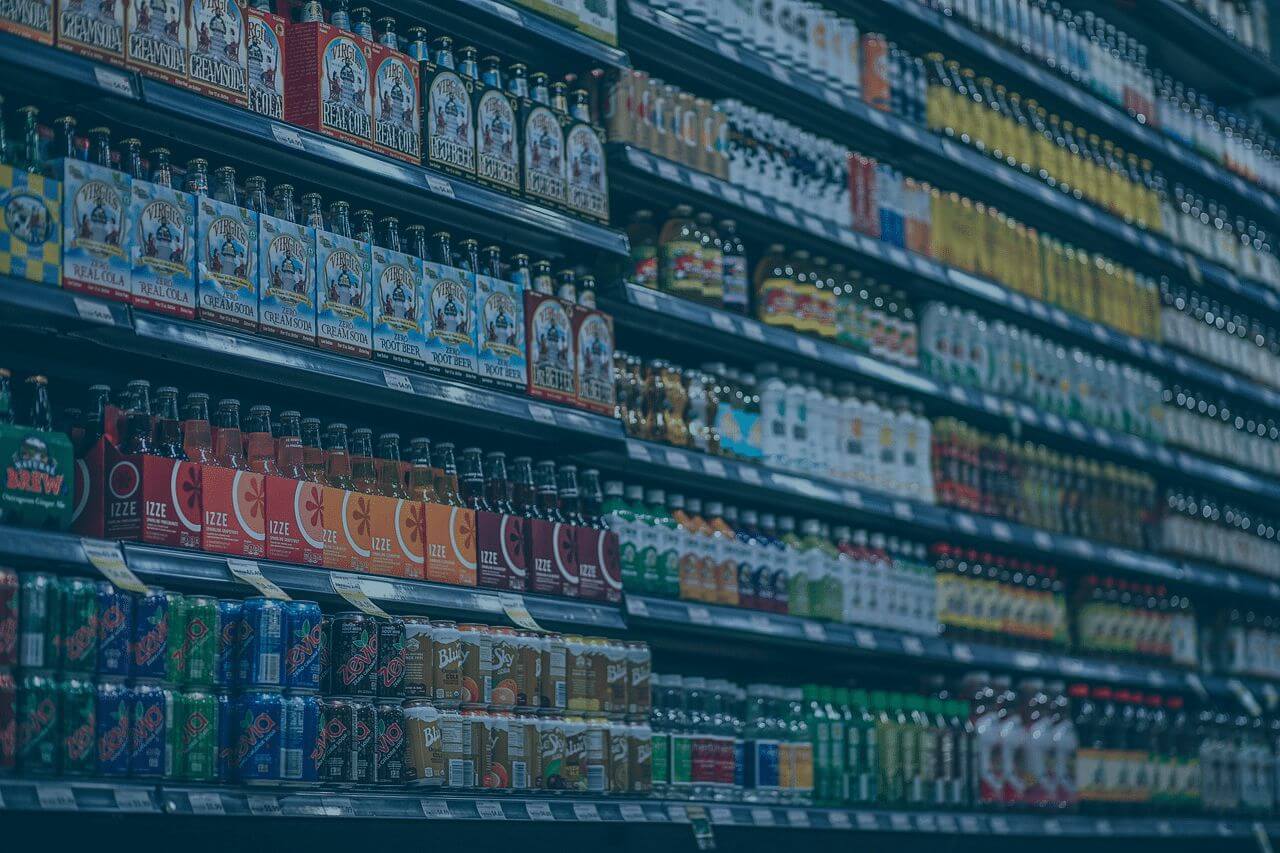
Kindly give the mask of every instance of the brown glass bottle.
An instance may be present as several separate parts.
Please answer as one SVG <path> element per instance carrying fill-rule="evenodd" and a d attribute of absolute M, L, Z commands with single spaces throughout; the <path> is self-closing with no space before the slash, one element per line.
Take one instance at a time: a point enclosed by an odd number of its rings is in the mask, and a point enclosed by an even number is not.
<path fill-rule="evenodd" d="M 384 496 L 407 501 L 411 497 L 404 481 L 399 433 L 382 433 L 378 438 L 377 455 L 377 467 L 379 491 Z"/>
<path fill-rule="evenodd" d="M 273 476 L 279 476 L 279 470 L 276 465 L 276 453 L 275 442 L 270 430 L 271 410 L 268 405 L 255 405 L 250 408 L 248 416 L 245 421 L 248 469 L 256 473 Z"/>
<path fill-rule="evenodd" d="M 432 457 L 434 472 L 434 484 L 438 503 L 450 506 L 464 506 L 458 491 L 458 474 L 454 454 L 454 445 L 450 442 L 436 443 L 432 453 Z"/>
<path fill-rule="evenodd" d="M 128 383 L 126 393 L 127 405 L 125 419 L 125 433 L 122 449 L 126 454 L 154 454 L 152 439 L 152 426 L 150 408 L 150 383 L 145 380 L 133 380 Z"/>
<path fill-rule="evenodd" d="M 288 410 L 280 413 L 279 424 L 275 437 L 276 465 L 279 475 L 290 479 L 299 480 L 307 479 L 304 461 L 304 451 L 301 432 L 301 414 L 295 410 Z"/>
<path fill-rule="evenodd" d="M 302 418 L 299 423 L 302 461 L 304 477 L 307 481 L 319 484 L 326 484 L 327 470 L 327 455 L 322 443 L 320 419 L 316 418 Z"/>
<path fill-rule="evenodd" d="M 460 462 L 460 497 L 464 505 L 476 511 L 492 511 L 485 495 L 484 478 L 482 466 L 482 450 L 477 447 L 468 447 L 463 450 Z"/>
<path fill-rule="evenodd" d="M 557 473 L 557 483 L 558 503 L 561 516 L 566 523 L 585 527 L 586 521 L 582 514 L 576 464 L 561 465 Z"/>
<path fill-rule="evenodd" d="M 516 511 L 512 501 L 512 490 L 508 477 L 505 453 L 498 451 L 487 453 L 485 458 L 484 473 L 485 498 L 491 510 L 497 514 L 515 515 Z"/>
<path fill-rule="evenodd" d="M 238 399 L 226 398 L 219 401 L 214 417 L 214 455 L 219 466 L 233 469 L 246 470 L 247 466 L 240 423 L 240 405 Z"/>
<path fill-rule="evenodd" d="M 410 440 L 409 451 L 409 459 L 411 466 L 409 478 L 409 492 L 412 499 L 428 503 L 439 503 L 434 484 L 434 469 L 432 465 L 430 440 L 425 437 L 416 437 Z"/>
<path fill-rule="evenodd" d="M 325 437 L 326 464 L 325 471 L 325 481 L 328 486 L 354 492 L 354 484 L 347 425 L 339 422 L 330 424 Z"/>
<path fill-rule="evenodd" d="M 176 459 L 186 459 L 183 449 L 181 430 L 178 413 L 178 390 L 170 385 L 157 389 L 155 403 L 155 422 L 153 434 L 154 453 L 160 456 Z"/>
<path fill-rule="evenodd" d="M 520 456 L 512 458 L 511 479 L 511 502 L 515 512 L 527 518 L 538 519 L 543 518 L 538 507 L 534 482 L 531 457 Z"/>
<path fill-rule="evenodd" d="M 204 465 L 218 465 L 213 449 L 208 394 L 198 392 L 188 393 L 185 403 L 182 427 L 184 453 L 190 461 Z"/>
<path fill-rule="evenodd" d="M 559 499 L 557 492 L 556 469 L 555 462 L 548 460 L 538 461 L 533 471 L 534 486 L 536 493 L 536 504 L 538 511 L 538 517 L 554 523 L 562 523 L 566 521 L 560 510 Z"/>
<path fill-rule="evenodd" d="M 358 428 L 350 431 L 351 447 L 350 457 L 352 482 L 354 490 L 366 494 L 378 494 L 380 489 L 373 454 L 372 431 L 367 428 Z"/>

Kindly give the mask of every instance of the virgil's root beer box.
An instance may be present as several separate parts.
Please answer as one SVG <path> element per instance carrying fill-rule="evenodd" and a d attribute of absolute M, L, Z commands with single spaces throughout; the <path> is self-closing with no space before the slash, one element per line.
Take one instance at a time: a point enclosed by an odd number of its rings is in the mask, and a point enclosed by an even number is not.
<path fill-rule="evenodd" d="M 412 256 L 374 245 L 372 249 L 373 333 L 372 349 L 374 358 L 417 368 L 425 366 L 425 341 L 422 325 L 422 291 L 420 284 L 422 277 L 422 261 Z"/>
<path fill-rule="evenodd" d="M 131 179 L 127 174 L 95 164 L 65 158 L 55 162 L 55 173 L 61 177 L 63 188 L 62 226 L 63 230 L 63 288 L 123 301 L 129 301 L 131 272 L 128 215 L 131 198 Z"/>
<path fill-rule="evenodd" d="M 250 110 L 278 120 L 284 120 L 286 55 L 285 51 L 286 19 L 269 11 L 250 6 L 246 11 L 247 97 Z"/>
<path fill-rule="evenodd" d="M 255 212 L 205 196 L 197 198 L 196 225 L 198 244 L 197 287 L 199 317 L 210 322 L 256 330 L 259 324 L 258 277 L 258 216 Z"/>
<path fill-rule="evenodd" d="M 371 254 L 369 244 L 316 229 L 316 281 L 318 302 L 317 323 L 317 341 L 319 347 L 369 359 L 372 349 L 371 286 Z"/>
<path fill-rule="evenodd" d="M 175 84 L 186 84 L 188 75 L 187 12 L 185 0 L 125 0 L 125 60 L 127 65 L 150 76 Z"/>
<path fill-rule="evenodd" d="M 553 295 L 527 291 L 523 294 L 524 300 L 528 354 L 528 393 L 532 396 L 571 404 L 575 403 L 577 395 L 576 362 L 572 314 L 574 306 Z"/>
<path fill-rule="evenodd" d="M 464 378 L 475 377 L 477 370 L 475 309 L 476 303 L 476 277 L 470 272 L 449 265 L 433 262 L 423 262 L 422 295 L 426 360 L 427 366 L 435 371 Z"/>
<path fill-rule="evenodd" d="M 520 287 L 512 282 L 480 274 L 476 279 L 476 302 L 477 354 L 478 377 L 484 382 L 523 390 L 527 387 L 528 373 L 523 293 Z"/>
<path fill-rule="evenodd" d="M 374 50 L 374 44 L 352 33 L 321 22 L 307 22 L 289 25 L 286 41 L 286 117 L 291 122 L 344 141 L 367 147 L 373 144 L 373 113 L 370 65 Z"/>
<path fill-rule="evenodd" d="M 481 587 L 522 592 L 526 590 L 528 572 L 525 542 L 525 519 L 507 514 L 484 511 L 476 511 L 477 546 L 477 584 Z"/>
<path fill-rule="evenodd" d="M 188 81 L 190 86 L 200 92 L 242 106 L 247 104 L 248 88 L 246 18 L 244 0 L 187 0 Z"/>
<path fill-rule="evenodd" d="M 4 0 L 0 5 L 0 32 L 10 32 L 46 44 L 54 44 L 54 0 Z"/>
<path fill-rule="evenodd" d="M 124 32 L 126 0 L 61 0 L 58 5 L 56 42 L 59 47 L 75 53 L 123 65 L 125 59 Z"/>
<path fill-rule="evenodd" d="M 416 164 L 421 163 L 421 120 L 420 71 L 418 63 L 394 48 L 381 44 L 374 44 L 371 67 L 373 125 L 373 147 L 381 153 Z"/>
<path fill-rule="evenodd" d="M 131 303 L 137 307 L 187 318 L 194 318 L 196 299 L 195 260 L 196 252 L 195 199 L 190 194 L 142 180 L 132 180 L 131 185 L 131 201 L 128 218 L 131 250 Z"/>
<path fill-rule="evenodd" d="M 56 180 L 0 164 L 0 209 L 5 212 L 0 218 L 0 274 L 44 284 L 57 285 L 61 283 L 62 258 L 61 245 L 62 183 Z"/>
<path fill-rule="evenodd" d="M 266 476 L 264 480 L 266 523 L 266 559 L 303 565 L 320 566 L 324 564 L 326 530 L 323 517 L 323 486 L 313 482 L 277 476 Z"/>
<path fill-rule="evenodd" d="M 593 308 L 574 306 L 573 321 L 573 337 L 575 346 L 576 404 L 582 408 L 608 415 L 613 414 L 615 402 L 615 386 L 612 373 L 613 368 L 614 338 L 612 319 L 608 314 Z"/>

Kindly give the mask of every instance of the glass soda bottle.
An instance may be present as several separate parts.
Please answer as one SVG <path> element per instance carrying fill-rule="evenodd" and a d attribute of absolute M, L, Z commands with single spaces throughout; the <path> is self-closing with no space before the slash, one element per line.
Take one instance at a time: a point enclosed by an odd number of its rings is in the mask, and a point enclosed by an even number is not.
<path fill-rule="evenodd" d="M 209 395 L 201 392 L 188 393 L 184 407 L 182 430 L 184 451 L 187 459 L 200 464 L 215 465 L 219 464 L 213 451 L 211 423 L 209 409 Z"/>
<path fill-rule="evenodd" d="M 350 431 L 350 452 L 351 477 L 354 490 L 366 494 L 379 494 L 379 479 L 373 455 L 372 431 L 367 428 L 358 428 Z"/>
<path fill-rule="evenodd" d="M 398 433 L 388 432 L 379 435 L 377 449 L 377 468 L 378 492 L 384 496 L 400 500 L 410 500 L 410 493 L 406 487 L 403 474 L 400 444 L 400 437 Z"/>
<path fill-rule="evenodd" d="M 328 486 L 349 491 L 355 491 L 347 424 L 339 422 L 329 424 L 325 437 L 325 482 Z"/>
<path fill-rule="evenodd" d="M 232 398 L 224 398 L 218 402 L 214 417 L 214 455 L 218 466 L 246 471 L 248 467 L 245 456 L 240 421 L 240 402 Z"/>
<path fill-rule="evenodd" d="M 516 511 L 512 501 L 512 489 L 508 477 L 505 452 L 494 451 L 487 454 L 485 458 L 484 475 L 485 500 L 493 512 L 508 515 L 515 515 Z"/>
<path fill-rule="evenodd" d="M 304 477 L 307 481 L 325 485 L 327 473 L 327 454 L 322 442 L 320 419 L 312 417 L 299 420 L 301 454 Z"/>
<path fill-rule="evenodd" d="M 154 451 L 157 455 L 175 459 L 185 459 L 178 410 L 178 390 L 170 385 L 157 389 L 155 402 L 156 416 L 154 431 Z"/>
<path fill-rule="evenodd" d="M 465 505 L 476 511 L 492 511 L 486 498 L 482 459 L 482 450 L 476 446 L 463 449 L 460 468 L 461 486 L 461 499 Z"/>
<path fill-rule="evenodd" d="M 432 455 L 435 481 L 435 490 L 438 502 L 445 505 L 461 507 L 465 505 L 460 497 L 459 490 L 458 473 L 454 456 L 454 445 L 449 442 L 440 442 L 435 445 Z"/>
<path fill-rule="evenodd" d="M 276 464 L 276 446 L 271 431 L 271 408 L 266 405 L 255 405 L 250 408 L 246 420 L 248 469 L 256 473 L 271 476 L 279 476 L 280 472 Z"/>
<path fill-rule="evenodd" d="M 125 417 L 126 433 L 122 450 L 128 454 L 154 454 L 152 439 L 153 430 L 150 409 L 150 383 L 145 380 L 133 380 L 128 383 L 126 392 L 127 408 Z"/>
<path fill-rule="evenodd" d="M 304 450 L 302 441 L 301 414 L 294 410 L 280 412 L 279 426 L 275 437 L 276 459 L 276 466 L 280 475 L 290 479 L 299 480 L 307 479 L 304 461 Z"/>
<path fill-rule="evenodd" d="M 434 469 L 432 465 L 430 440 L 425 437 L 416 437 L 410 440 L 409 451 L 410 470 L 409 481 L 409 492 L 412 499 L 428 503 L 439 503 L 434 484 Z"/>

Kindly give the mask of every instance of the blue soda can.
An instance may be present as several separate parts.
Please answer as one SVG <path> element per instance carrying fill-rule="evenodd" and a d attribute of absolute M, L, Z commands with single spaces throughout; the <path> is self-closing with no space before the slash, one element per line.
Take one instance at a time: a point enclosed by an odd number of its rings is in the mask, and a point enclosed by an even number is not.
<path fill-rule="evenodd" d="M 160 589 L 149 589 L 146 594 L 138 597 L 135 602 L 132 636 L 132 674 L 134 678 L 164 680 L 169 673 L 170 627 L 170 600 L 165 591 Z"/>
<path fill-rule="evenodd" d="M 133 690 L 120 679 L 112 677 L 102 677 L 96 687 L 95 730 L 97 746 L 97 771 L 99 775 L 113 777 L 124 777 L 129 774 L 131 752 L 132 712 L 135 699 Z"/>
<path fill-rule="evenodd" d="M 242 617 L 242 602 L 234 599 L 218 599 L 219 630 L 214 678 L 215 684 L 228 689 L 234 685 L 237 672 L 237 655 Z"/>
<path fill-rule="evenodd" d="M 130 775 L 143 778 L 173 778 L 176 753 L 170 725 L 177 717 L 175 704 L 177 699 L 174 691 L 167 686 L 151 683 L 140 683 L 133 687 L 133 707 L 129 753 L 129 765 Z"/>
<path fill-rule="evenodd" d="M 97 620 L 98 650 L 96 671 L 100 676 L 127 677 L 131 674 L 132 655 L 131 651 L 134 617 L 134 597 L 131 593 L 117 588 L 109 582 L 103 581 L 97 584 L 97 596 L 98 616 Z"/>
<path fill-rule="evenodd" d="M 323 618 L 318 603 L 307 601 L 290 601 L 285 604 L 284 687 L 293 690 L 319 691 L 321 684 L 321 658 Z"/>
<path fill-rule="evenodd" d="M 283 602 L 263 597 L 252 597 L 243 602 L 241 612 L 241 625 L 237 653 L 237 683 L 242 690 L 257 687 L 279 687 L 281 683 L 281 663 L 284 641 L 285 608 Z"/>
<path fill-rule="evenodd" d="M 235 758 L 236 781 L 245 784 L 275 784 L 280 782 L 284 713 L 284 699 L 279 689 L 254 689 L 240 693 L 233 714 L 236 735 Z"/>
<path fill-rule="evenodd" d="M 310 693 L 291 693 L 284 697 L 282 768 L 281 777 L 284 782 L 303 784 L 315 783 L 318 779 L 318 766 L 316 758 L 316 747 L 320 716 L 320 701 L 317 695 Z"/>
<path fill-rule="evenodd" d="M 216 779 L 220 782 L 230 782 L 234 777 L 233 769 L 236 743 L 236 728 L 233 721 L 233 713 L 235 704 L 226 690 L 221 690 L 216 693 L 218 739 L 216 763 Z"/>

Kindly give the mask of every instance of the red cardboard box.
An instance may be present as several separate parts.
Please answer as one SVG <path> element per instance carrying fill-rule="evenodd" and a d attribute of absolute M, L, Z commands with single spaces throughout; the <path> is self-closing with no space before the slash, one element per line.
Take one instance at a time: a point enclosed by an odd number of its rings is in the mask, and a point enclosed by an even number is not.
<path fill-rule="evenodd" d="M 107 405 L 104 415 L 104 434 L 92 445 L 79 451 L 75 461 L 74 504 L 72 523 L 73 529 L 77 534 L 97 538 L 104 538 L 107 514 L 106 485 L 106 472 L 110 463 L 107 459 L 109 451 L 119 457 L 118 445 L 124 428 L 123 411 L 114 406 Z"/>
<path fill-rule="evenodd" d="M 266 533 L 266 495 L 263 475 L 246 471 L 209 465 L 203 467 L 201 487 L 203 518 L 200 547 L 204 551 L 257 559 L 265 557 Z"/>
<path fill-rule="evenodd" d="M 194 463 L 150 455 L 124 455 L 113 446 L 100 442 L 108 466 L 105 480 L 106 518 L 102 535 L 106 538 L 145 542 L 151 544 L 176 547 L 197 548 L 201 546 L 202 518 L 202 467 Z"/>
<path fill-rule="evenodd" d="M 560 573 L 556 567 L 556 553 L 555 534 L 552 524 L 546 520 L 529 518 L 524 520 L 527 561 L 529 569 L 527 576 L 527 589 L 531 592 L 555 595 L 561 595 L 564 591 L 564 584 Z"/>
<path fill-rule="evenodd" d="M 575 346 L 576 403 L 579 407 L 606 415 L 612 415 L 615 407 L 615 387 L 613 373 L 614 331 L 611 315 L 599 310 L 575 306 L 573 317 L 573 338 Z"/>
<path fill-rule="evenodd" d="M 577 397 L 576 362 L 573 315 L 574 306 L 552 295 L 526 291 L 524 295 L 527 345 L 528 349 L 528 393 L 532 396 L 575 405 Z"/>
<path fill-rule="evenodd" d="M 372 86 L 370 80 L 370 68 L 375 46 L 370 42 L 351 33 L 320 22 L 294 23 L 287 28 L 285 113 L 288 121 L 338 139 L 371 148 L 373 140 Z"/>
<path fill-rule="evenodd" d="M 578 549 L 579 526 L 556 522 L 553 526 L 554 557 L 555 567 L 561 578 L 561 594 L 570 597 L 580 597 L 579 587 L 580 583 Z"/>
<path fill-rule="evenodd" d="M 11 7 L 0 12 L 0 32 L 9 32 L 48 45 L 54 44 L 54 0 L 18 0 L 7 5 Z"/>
<path fill-rule="evenodd" d="M 373 148 L 381 153 L 415 164 L 421 164 L 421 140 L 422 136 L 420 82 L 420 71 L 418 63 L 399 51 L 382 44 L 374 44 L 371 69 L 373 124 Z"/>
<path fill-rule="evenodd" d="M 395 517 L 396 544 L 402 556 L 403 577 L 415 579 L 425 579 L 425 568 L 427 537 L 426 505 L 420 501 L 396 499 Z"/>
<path fill-rule="evenodd" d="M 320 566 L 324 564 L 325 527 L 323 523 L 323 487 L 316 483 L 268 475 L 264 480 L 266 499 L 266 558 L 301 565 Z"/>
<path fill-rule="evenodd" d="M 125 21 L 125 0 L 83 0 L 76 2 L 61 0 L 58 4 L 56 44 L 61 48 L 82 55 L 122 65 L 125 61 L 124 25 Z"/>
<path fill-rule="evenodd" d="M 187 0 L 187 14 L 188 84 L 197 91 L 241 106 L 246 106 L 248 97 L 247 48 L 245 2 L 241 0 Z"/>
<path fill-rule="evenodd" d="M 480 587 L 521 592 L 527 589 L 527 561 L 524 519 L 517 516 L 483 511 L 476 513 L 478 567 L 477 572 L 477 583 Z"/>
<path fill-rule="evenodd" d="M 620 544 L 618 534 L 613 531 L 603 531 L 600 535 L 600 544 L 597 551 L 600 570 L 604 581 L 604 600 L 615 603 L 622 601 L 623 584 L 620 565 Z"/>
<path fill-rule="evenodd" d="M 347 494 L 345 490 L 327 486 L 322 486 L 322 514 L 321 523 L 323 527 L 323 565 L 328 568 L 350 570 L 354 564 L 356 556 L 343 533 L 344 500 Z"/>
<path fill-rule="evenodd" d="M 369 511 L 370 545 L 369 571 L 374 574 L 402 577 L 406 577 L 407 567 L 407 557 L 400 548 L 397 521 L 397 500 L 380 495 L 363 496 L 367 498 Z"/>
<path fill-rule="evenodd" d="M 246 11 L 247 41 L 247 103 L 250 110 L 278 120 L 285 119 L 286 61 L 286 18 L 251 6 Z"/>

